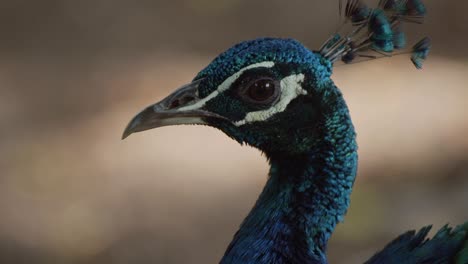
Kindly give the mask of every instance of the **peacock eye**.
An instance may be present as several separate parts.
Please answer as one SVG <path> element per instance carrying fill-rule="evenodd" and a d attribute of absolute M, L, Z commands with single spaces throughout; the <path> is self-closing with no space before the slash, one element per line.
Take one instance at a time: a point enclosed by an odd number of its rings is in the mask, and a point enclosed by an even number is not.
<path fill-rule="evenodd" d="M 272 102 L 278 97 L 279 93 L 279 83 L 275 79 L 269 78 L 261 78 L 253 81 L 248 84 L 245 88 L 242 94 L 244 98 L 251 102 L 256 103 L 267 104 Z"/>

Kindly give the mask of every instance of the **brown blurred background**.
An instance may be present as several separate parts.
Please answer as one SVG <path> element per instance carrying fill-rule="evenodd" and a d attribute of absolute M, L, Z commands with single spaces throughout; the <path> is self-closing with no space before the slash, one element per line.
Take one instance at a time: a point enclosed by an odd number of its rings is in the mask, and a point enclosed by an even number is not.
<path fill-rule="evenodd" d="M 256 150 L 238 145 L 216 130 L 205 127 L 169 127 L 136 135 L 120 142 L 121 132 L 132 116 L 145 106 L 159 100 L 170 91 L 187 82 L 216 55 L 239 41 L 264 36 L 291 37 L 299 39 L 312 48 L 317 48 L 338 27 L 337 1 L 292 0 L 288 1 L 204 0 L 144 1 L 116 0 L 9 1 L 0 0 L 0 264 L 35 263 L 123 264 L 132 263 L 217 263 L 241 221 L 253 204 L 265 181 L 268 168 L 265 160 Z M 335 233 L 329 248 L 331 263 L 361 263 L 397 235 L 407 230 L 433 223 L 437 229 L 445 223 L 458 224 L 468 220 L 468 114 L 466 108 L 468 93 L 468 1 L 446 0 L 427 0 L 429 15 L 425 26 L 407 26 L 417 36 L 430 35 L 434 43 L 433 52 L 423 71 L 416 71 L 405 56 L 336 68 L 334 78 L 346 96 L 359 134 L 360 154 L 360 169 L 348 216 Z"/>

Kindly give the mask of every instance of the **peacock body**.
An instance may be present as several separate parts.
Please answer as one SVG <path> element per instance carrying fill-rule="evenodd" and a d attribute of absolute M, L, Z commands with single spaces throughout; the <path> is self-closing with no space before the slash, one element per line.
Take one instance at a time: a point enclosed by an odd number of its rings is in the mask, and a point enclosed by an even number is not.
<path fill-rule="evenodd" d="M 401 30 L 402 21 L 420 22 L 426 10 L 420 1 L 401 0 L 381 1 L 378 8 L 370 9 L 358 0 L 349 0 L 344 9 L 345 22 L 351 25 L 351 34 L 336 33 L 317 51 L 311 51 L 294 39 L 263 38 L 240 43 L 221 54 L 195 77 L 191 83 L 179 89 L 160 102 L 145 109 L 131 121 L 124 133 L 124 138 L 132 133 L 166 125 L 199 124 L 215 127 L 240 143 L 253 146 L 264 152 L 271 166 L 267 183 L 255 205 L 241 225 L 220 263 L 327 263 L 327 243 L 337 224 L 342 221 L 349 205 L 358 162 L 356 135 L 345 100 L 331 78 L 334 63 L 341 60 L 345 63 L 391 55 L 405 46 L 405 37 Z M 431 240 L 425 239 L 431 227 L 404 233 L 365 263 L 468 263 L 468 223 L 453 229 L 444 226 Z M 420 69 L 430 47 L 429 39 L 425 38 L 412 48 L 412 62 Z"/>

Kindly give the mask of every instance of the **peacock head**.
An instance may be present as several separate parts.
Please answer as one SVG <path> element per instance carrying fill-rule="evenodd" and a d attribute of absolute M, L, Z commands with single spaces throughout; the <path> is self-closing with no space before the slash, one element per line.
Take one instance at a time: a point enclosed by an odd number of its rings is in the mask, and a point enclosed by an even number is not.
<path fill-rule="evenodd" d="M 124 133 L 124 138 L 133 133 L 167 125 L 192 124 L 208 125 L 219 129 L 239 142 L 248 144 L 258 148 L 270 156 L 274 154 L 300 154 L 308 152 L 317 144 L 326 139 L 333 145 L 335 141 L 354 134 L 343 134 L 345 130 L 352 130 L 347 108 L 340 92 L 330 79 L 334 63 L 340 60 L 345 63 L 353 63 L 361 59 L 371 59 L 411 53 L 411 59 L 417 68 L 421 68 L 431 46 L 428 38 L 423 39 L 415 45 L 411 51 L 402 51 L 406 45 L 406 38 L 401 29 L 401 22 L 421 22 L 425 14 L 425 9 L 420 0 L 381 0 L 378 8 L 371 9 L 359 0 L 347 0 L 345 8 L 340 10 L 344 10 L 345 24 L 352 28 L 346 33 L 338 32 L 325 42 L 319 51 L 311 51 L 295 40 L 287 39 L 264 38 L 240 43 L 220 55 L 194 78 L 193 82 L 179 89 L 160 102 L 145 109 L 130 122 Z M 331 131 L 335 133 L 332 141 L 326 133 Z"/>
<path fill-rule="evenodd" d="M 124 133 L 124 139 L 132 133 L 169 125 L 192 124 L 208 125 L 219 129 L 238 142 L 254 146 L 267 154 L 278 153 L 293 154 L 309 150 L 319 139 L 314 132 L 319 129 L 325 113 L 333 107 L 325 95 L 339 94 L 331 81 L 332 63 L 319 53 L 310 51 L 297 41 L 289 39 L 264 38 L 240 43 L 220 55 L 196 76 L 191 83 L 180 88 L 161 101 L 146 108 L 130 122 Z"/>

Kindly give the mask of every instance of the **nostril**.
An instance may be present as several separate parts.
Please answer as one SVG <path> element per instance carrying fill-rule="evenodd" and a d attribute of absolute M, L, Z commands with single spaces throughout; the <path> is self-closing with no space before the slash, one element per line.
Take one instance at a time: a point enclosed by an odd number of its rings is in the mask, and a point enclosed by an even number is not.
<path fill-rule="evenodd" d="M 179 100 L 181 101 L 180 104 L 185 105 L 191 102 L 192 101 L 193 101 L 196 99 L 192 96 L 186 96 L 184 97 L 183 97 Z"/>
<path fill-rule="evenodd" d="M 179 100 L 175 100 L 173 101 L 172 101 L 169 107 L 169 109 L 171 109 L 176 108 L 180 106 L 180 104 Z"/>
<path fill-rule="evenodd" d="M 183 106 L 195 100 L 196 99 L 192 96 L 184 96 L 184 97 L 177 99 L 176 99 L 170 103 L 169 109 L 173 109 L 178 107 Z"/>

